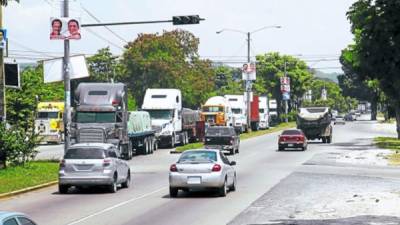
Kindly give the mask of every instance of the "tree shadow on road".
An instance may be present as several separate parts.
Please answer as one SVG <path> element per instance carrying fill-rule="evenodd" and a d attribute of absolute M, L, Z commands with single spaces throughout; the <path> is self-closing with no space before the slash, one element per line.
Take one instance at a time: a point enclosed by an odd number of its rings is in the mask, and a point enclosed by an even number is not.
<path fill-rule="evenodd" d="M 274 220 L 269 223 L 257 223 L 257 225 L 377 225 L 375 224 L 384 225 L 399 225 L 400 218 L 391 216 L 378 216 L 367 215 L 363 216 L 359 216 L 346 218 L 334 219 L 311 220 Z M 234 224 L 236 223 L 231 223 Z"/>

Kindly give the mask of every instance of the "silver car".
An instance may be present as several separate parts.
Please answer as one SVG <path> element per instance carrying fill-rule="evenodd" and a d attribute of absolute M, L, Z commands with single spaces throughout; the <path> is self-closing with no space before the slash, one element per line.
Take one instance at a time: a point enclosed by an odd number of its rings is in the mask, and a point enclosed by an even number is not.
<path fill-rule="evenodd" d="M 123 187 L 128 188 L 130 184 L 131 176 L 129 165 L 124 160 L 120 159 L 120 153 L 114 145 L 102 143 L 87 143 L 83 144 L 72 145 L 67 151 L 63 159 L 60 163 L 59 174 L 59 193 L 67 193 L 70 186 L 78 187 L 91 186 L 106 186 L 110 192 L 115 193 L 117 190 L 117 185 L 121 184 Z"/>
<path fill-rule="evenodd" d="M 237 163 L 233 161 L 230 162 L 228 158 L 219 150 L 213 149 L 197 149 L 195 150 L 189 150 L 184 152 L 176 163 L 171 165 L 169 174 L 170 196 L 172 197 L 176 197 L 179 190 L 183 190 L 188 191 L 192 189 L 212 189 L 217 190 L 220 196 L 226 196 L 228 190 L 235 191 L 236 189 L 236 172 L 233 167 Z"/>
<path fill-rule="evenodd" d="M 24 214 L 23 213 L 15 212 L 0 211 L 0 225 L 35 225 L 37 224 Z"/>

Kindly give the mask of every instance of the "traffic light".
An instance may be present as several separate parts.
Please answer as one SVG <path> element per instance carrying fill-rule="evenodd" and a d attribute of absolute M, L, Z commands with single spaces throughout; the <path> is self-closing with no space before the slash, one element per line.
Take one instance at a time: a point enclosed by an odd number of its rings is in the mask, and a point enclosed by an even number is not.
<path fill-rule="evenodd" d="M 173 16 L 173 25 L 182 25 L 195 24 L 199 24 L 201 19 L 200 19 L 199 15 L 189 15 L 187 16 Z"/>

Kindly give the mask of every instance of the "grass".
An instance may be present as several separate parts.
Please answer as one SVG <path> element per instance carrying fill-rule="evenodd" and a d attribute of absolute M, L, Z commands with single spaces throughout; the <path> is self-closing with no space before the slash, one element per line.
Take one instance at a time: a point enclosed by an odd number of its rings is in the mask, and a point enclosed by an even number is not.
<path fill-rule="evenodd" d="M 393 150 L 393 154 L 389 156 L 389 162 L 391 165 L 395 165 L 400 166 L 400 139 L 395 138 L 391 137 L 377 137 L 375 138 L 374 139 L 374 143 L 380 148 L 388 149 Z"/>
<path fill-rule="evenodd" d="M 6 193 L 19 190 L 30 187 L 58 180 L 58 170 L 59 166 L 57 162 L 41 161 L 35 161 L 29 163 L 24 166 L 6 167 L 8 168 L 0 170 L 0 194 Z"/>
<path fill-rule="evenodd" d="M 253 132 L 245 133 L 241 134 L 240 137 L 241 140 L 245 140 L 246 139 L 255 137 L 271 133 L 286 129 L 295 127 L 297 123 L 293 122 L 288 122 L 290 123 L 282 123 L 276 126 L 266 130 L 261 130 Z M 203 143 L 194 143 L 183 146 L 180 146 L 176 148 L 177 153 L 178 152 L 182 152 L 186 150 L 200 148 L 204 147 Z"/>

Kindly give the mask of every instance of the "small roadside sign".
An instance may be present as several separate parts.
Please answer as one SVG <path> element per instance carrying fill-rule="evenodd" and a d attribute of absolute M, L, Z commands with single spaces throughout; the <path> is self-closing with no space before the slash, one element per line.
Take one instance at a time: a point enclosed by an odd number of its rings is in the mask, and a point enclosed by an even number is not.
<path fill-rule="evenodd" d="M 247 63 L 243 64 L 242 71 L 242 80 L 256 80 L 256 64 L 253 62 L 249 63 Z"/>

